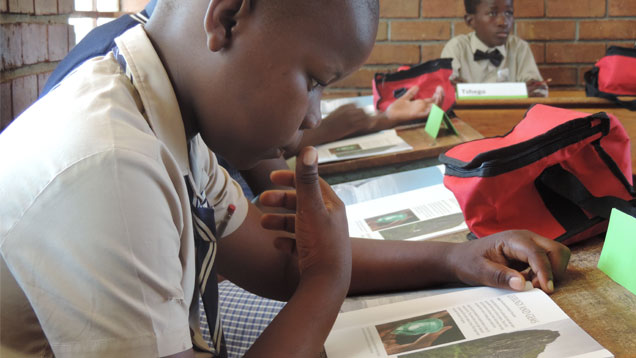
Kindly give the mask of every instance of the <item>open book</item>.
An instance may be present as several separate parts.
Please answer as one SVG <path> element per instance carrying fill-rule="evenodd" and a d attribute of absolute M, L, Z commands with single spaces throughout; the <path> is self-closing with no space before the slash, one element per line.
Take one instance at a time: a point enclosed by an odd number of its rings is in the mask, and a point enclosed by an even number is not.
<path fill-rule="evenodd" d="M 442 183 L 443 179 L 444 166 L 440 165 L 411 171 L 335 185 L 331 186 L 346 206 L 350 237 L 356 237 L 383 240 L 423 240 L 465 230 L 467 229 L 461 209 L 454 196 Z"/>
<path fill-rule="evenodd" d="M 565 314 L 543 291 L 536 289 L 523 292 L 516 292 L 493 288 L 477 287 L 444 294 L 367 308 L 340 314 L 325 344 L 326 353 L 329 358 L 386 357 L 414 358 L 475 357 L 521 358 L 614 357 L 605 349 Z"/>

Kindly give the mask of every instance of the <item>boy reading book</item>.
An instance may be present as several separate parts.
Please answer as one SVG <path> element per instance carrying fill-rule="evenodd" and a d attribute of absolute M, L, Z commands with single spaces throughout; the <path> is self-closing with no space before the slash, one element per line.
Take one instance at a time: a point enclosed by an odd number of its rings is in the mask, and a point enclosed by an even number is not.
<path fill-rule="evenodd" d="M 466 13 L 464 17 L 465 21 L 474 31 L 468 34 L 456 36 L 447 43 L 442 51 L 441 58 L 453 58 L 453 74 L 450 80 L 457 82 L 482 83 L 487 82 L 526 82 L 529 96 L 548 96 L 548 88 L 539 71 L 528 43 L 514 35 L 510 34 L 514 23 L 514 15 L 513 0 L 464 0 Z"/>
<path fill-rule="evenodd" d="M 521 290 L 530 284 L 552 293 L 569 260 L 569 250 L 560 244 L 526 231 L 503 232 L 476 241 L 459 244 L 436 242 L 383 242 L 349 239 L 344 205 L 318 175 L 316 150 L 310 146 L 301 150 L 295 171 L 277 171 L 270 176 L 274 184 L 296 188 L 288 191 L 268 191 L 261 195 L 262 204 L 294 210 L 295 214 L 264 214 L 246 200 L 237 184 L 216 163 L 215 152 L 239 169 L 251 168 L 263 159 L 276 158 L 299 143 L 304 130 L 320 124 L 319 103 L 323 87 L 362 66 L 374 44 L 379 14 L 378 0 L 160 0 L 149 23 L 128 30 L 116 40 L 117 47 L 106 55 L 89 60 L 26 111 L 0 135 L 0 153 L 12 153 L 0 162 L 0 357 L 195 357 L 225 357 L 226 353 L 218 312 L 216 273 L 261 296 L 289 301 L 247 352 L 247 357 L 311 357 L 320 352 L 346 294 L 412 289 L 447 282 L 489 285 Z M 201 339 L 198 300 L 202 300 L 213 341 L 209 345 Z"/>

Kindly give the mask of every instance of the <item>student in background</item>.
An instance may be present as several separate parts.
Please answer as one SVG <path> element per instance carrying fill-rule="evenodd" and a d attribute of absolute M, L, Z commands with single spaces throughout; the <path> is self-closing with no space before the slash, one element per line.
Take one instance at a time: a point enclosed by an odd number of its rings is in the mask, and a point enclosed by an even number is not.
<path fill-rule="evenodd" d="M 464 17 L 466 22 L 474 31 L 468 34 L 456 36 L 447 43 L 442 51 L 441 58 L 453 58 L 453 74 L 450 80 L 457 82 L 481 83 L 486 82 L 526 82 L 529 96 L 538 97 L 546 97 L 548 93 L 548 88 L 539 71 L 528 43 L 516 36 L 510 34 L 514 23 L 514 13 L 513 0 L 464 0 L 466 13 Z"/>
<path fill-rule="evenodd" d="M 532 285 L 552 293 L 555 279 L 564 274 L 570 251 L 561 244 L 526 231 L 508 231 L 466 243 L 380 241 L 348 238 L 345 206 L 318 175 L 316 149 L 302 148 L 295 172 L 279 170 L 271 175 L 273 182 L 296 190 L 264 192 L 261 200 L 267 205 L 295 210 L 295 215 L 264 215 L 243 197 L 241 190 L 216 163 L 215 152 L 224 156 L 234 167 L 249 168 L 262 159 L 280 157 L 280 151 L 297 146 L 305 129 L 317 126 L 321 121 L 319 107 L 323 87 L 356 70 L 364 63 L 374 45 L 379 17 L 378 0 L 189 0 L 159 0 L 156 13 L 147 25 L 132 28 L 119 37 L 115 51 L 83 64 L 56 89 L 31 106 L 0 135 L 0 153 L 17 153 L 0 162 L 0 305 L 0 357 L 194 357 L 193 343 L 201 357 L 225 357 L 222 330 L 215 328 L 212 347 L 201 341 L 197 299 L 201 295 L 210 327 L 218 321 L 215 270 L 247 290 L 289 302 L 248 351 L 247 357 L 311 357 L 320 351 L 346 295 L 415 289 L 451 281 L 521 290 Z"/>

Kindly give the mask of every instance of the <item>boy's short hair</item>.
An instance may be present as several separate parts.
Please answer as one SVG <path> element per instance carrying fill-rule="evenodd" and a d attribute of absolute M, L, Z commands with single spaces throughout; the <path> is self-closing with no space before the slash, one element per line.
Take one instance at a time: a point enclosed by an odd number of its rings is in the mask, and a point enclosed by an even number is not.
<path fill-rule="evenodd" d="M 467 14 L 475 14 L 477 6 L 480 4 L 481 0 L 464 0 L 465 10 Z"/>

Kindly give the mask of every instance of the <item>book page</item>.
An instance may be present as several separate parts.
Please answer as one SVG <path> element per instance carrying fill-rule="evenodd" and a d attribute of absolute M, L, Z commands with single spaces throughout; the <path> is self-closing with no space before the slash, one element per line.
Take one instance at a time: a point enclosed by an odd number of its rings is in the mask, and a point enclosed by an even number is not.
<path fill-rule="evenodd" d="M 326 352 L 329 358 L 382 357 L 509 357 L 514 358 L 555 357 L 614 357 L 580 328 L 544 293 L 537 289 L 521 292 L 479 287 L 456 292 L 368 308 L 340 314 L 325 344 Z"/>
<path fill-rule="evenodd" d="M 341 140 L 321 145 L 316 146 L 318 153 L 318 163 L 324 163 L 341 160 L 345 160 L 391 153 L 409 150 L 413 148 L 401 138 L 394 129 L 391 129 L 367 135 Z"/>

